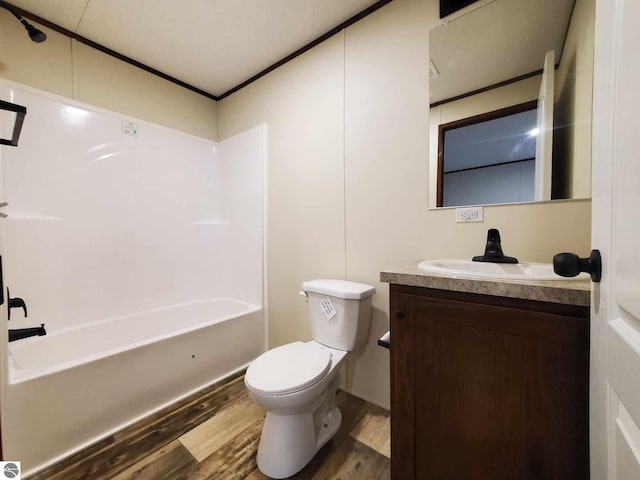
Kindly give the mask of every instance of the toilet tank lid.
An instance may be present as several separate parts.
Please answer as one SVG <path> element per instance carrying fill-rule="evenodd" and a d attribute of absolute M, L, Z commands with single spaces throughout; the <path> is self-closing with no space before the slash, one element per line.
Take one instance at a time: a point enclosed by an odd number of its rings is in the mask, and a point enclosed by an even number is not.
<path fill-rule="evenodd" d="M 305 281 L 302 285 L 303 291 L 322 294 L 339 298 L 348 299 L 361 299 L 369 297 L 375 293 L 375 287 L 368 285 L 349 281 L 332 279 L 315 279 L 317 280 Z"/>

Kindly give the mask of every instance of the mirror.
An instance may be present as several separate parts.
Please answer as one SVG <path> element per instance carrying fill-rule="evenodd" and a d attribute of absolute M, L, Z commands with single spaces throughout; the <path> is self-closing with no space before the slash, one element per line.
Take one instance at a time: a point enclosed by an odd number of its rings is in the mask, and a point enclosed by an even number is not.
<path fill-rule="evenodd" d="M 430 207 L 517 203 L 523 202 L 591 198 L 591 131 L 595 0 L 488 0 L 479 2 L 444 19 L 444 23 L 430 32 L 430 76 L 429 187 Z"/>

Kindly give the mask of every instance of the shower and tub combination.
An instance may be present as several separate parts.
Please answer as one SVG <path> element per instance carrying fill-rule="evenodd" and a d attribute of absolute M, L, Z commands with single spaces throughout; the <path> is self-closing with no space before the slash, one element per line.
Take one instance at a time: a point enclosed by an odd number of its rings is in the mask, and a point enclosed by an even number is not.
<path fill-rule="evenodd" d="M 9 202 L 3 210 L 9 217 L 0 220 L 4 285 L 29 306 L 27 319 L 18 308 L 2 328 L 2 380 L 1 423 L 4 460 L 21 460 L 24 474 L 34 472 L 145 416 L 243 368 L 265 350 L 264 275 L 264 173 L 266 154 L 266 126 L 259 126 L 218 144 L 7 82 L 0 84 L 0 98 L 28 107 L 19 147 L 1 147 L 0 201 Z M 45 323 L 47 335 L 7 342 L 7 330 L 33 326 Z M 10 120 L 1 117 L 0 135 Z"/>

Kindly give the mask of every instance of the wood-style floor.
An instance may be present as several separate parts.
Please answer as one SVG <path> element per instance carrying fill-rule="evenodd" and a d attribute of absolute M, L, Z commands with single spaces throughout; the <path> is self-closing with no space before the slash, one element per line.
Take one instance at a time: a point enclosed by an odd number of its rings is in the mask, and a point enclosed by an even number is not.
<path fill-rule="evenodd" d="M 265 412 L 249 398 L 241 374 L 227 380 L 198 393 L 133 425 L 30 477 L 29 480 L 171 480 L 238 479 L 261 480 L 268 479 L 256 468 L 256 454 Z M 343 415 L 342 427 L 302 471 L 290 478 L 296 479 L 336 479 L 365 480 L 390 479 L 390 429 L 389 412 L 340 390 L 335 401 Z"/>

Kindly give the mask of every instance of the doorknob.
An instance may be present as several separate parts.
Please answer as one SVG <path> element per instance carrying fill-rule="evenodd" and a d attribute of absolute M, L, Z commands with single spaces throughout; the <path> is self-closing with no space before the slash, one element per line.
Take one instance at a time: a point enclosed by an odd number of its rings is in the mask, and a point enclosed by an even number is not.
<path fill-rule="evenodd" d="M 602 264 L 600 250 L 592 250 L 589 258 L 579 258 L 578 255 L 571 253 L 564 253 L 556 254 L 553 259 L 553 264 L 554 272 L 559 275 L 565 277 L 572 277 L 576 276 L 581 272 L 589 273 L 593 282 L 598 283 L 601 279 Z"/>

